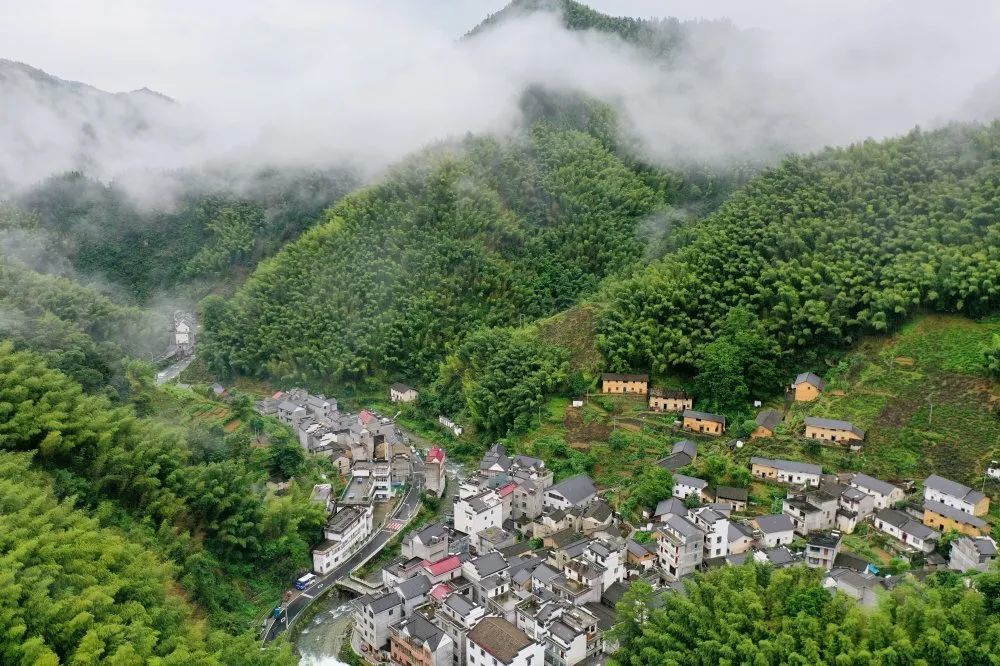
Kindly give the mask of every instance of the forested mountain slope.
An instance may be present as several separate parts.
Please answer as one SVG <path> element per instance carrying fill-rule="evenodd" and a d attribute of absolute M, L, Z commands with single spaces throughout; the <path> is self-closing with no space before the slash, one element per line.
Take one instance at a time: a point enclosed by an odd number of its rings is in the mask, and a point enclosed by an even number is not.
<path fill-rule="evenodd" d="M 642 272 L 607 288 L 609 307 L 599 325 L 599 346 L 612 368 L 663 371 L 671 367 L 699 366 L 705 344 L 712 341 L 731 308 L 744 305 L 759 317 L 784 354 L 808 358 L 851 343 L 861 332 L 886 331 L 920 310 L 963 313 L 973 317 L 998 310 L 1000 300 L 1000 122 L 989 126 L 955 126 L 933 132 L 914 131 L 903 137 L 794 157 L 755 178 L 708 219 L 682 228 L 673 239 L 677 249 Z"/>
<path fill-rule="evenodd" d="M 636 234 L 638 222 L 662 206 L 674 188 L 668 175 L 639 173 L 609 151 L 594 135 L 539 122 L 519 141 L 471 137 L 456 147 L 443 147 L 417 157 L 390 173 L 383 182 L 346 198 L 328 212 L 326 222 L 261 266 L 231 302 L 205 304 L 203 352 L 215 369 L 293 379 L 348 380 L 374 373 L 398 374 L 418 381 L 433 378 L 448 346 L 476 327 L 519 323 L 560 310 L 596 288 L 600 280 L 640 261 L 644 249 Z"/>
<path fill-rule="evenodd" d="M 300 234 L 321 215 L 322 211 L 358 184 L 354 176 L 343 170 L 265 169 L 249 173 L 187 172 L 161 174 L 154 187 L 173 193 L 161 205 L 137 200 L 134 192 L 115 184 L 105 184 L 78 172 L 55 175 L 15 196 L 10 204 L 32 214 L 48 248 L 63 257 L 80 274 L 109 281 L 139 302 L 195 284 L 202 292 L 220 282 L 239 282 L 238 276 Z"/>

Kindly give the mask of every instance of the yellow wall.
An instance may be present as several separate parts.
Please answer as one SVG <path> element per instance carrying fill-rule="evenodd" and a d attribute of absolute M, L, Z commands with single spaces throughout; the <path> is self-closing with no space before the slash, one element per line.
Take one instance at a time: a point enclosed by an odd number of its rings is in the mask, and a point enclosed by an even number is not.
<path fill-rule="evenodd" d="M 861 440 L 861 438 L 851 431 L 829 428 L 825 428 L 814 426 L 806 426 L 805 435 L 807 438 L 831 441 L 836 441 Z"/>
<path fill-rule="evenodd" d="M 758 426 L 751 434 L 751 438 L 767 438 L 773 436 L 773 431 L 762 426 Z"/>
<path fill-rule="evenodd" d="M 984 533 L 979 529 L 966 523 L 962 523 L 948 517 L 943 516 L 935 512 L 925 508 L 923 516 L 923 523 L 927 526 L 945 533 L 950 530 L 954 530 L 966 536 L 980 536 Z"/>
<path fill-rule="evenodd" d="M 602 393 L 615 394 L 646 394 L 648 382 L 632 381 L 628 382 L 622 381 L 611 381 L 605 380 L 602 384 Z"/>
<path fill-rule="evenodd" d="M 680 412 L 686 409 L 691 409 L 693 406 L 693 399 L 666 398 L 662 397 L 652 396 L 649 400 L 649 407 L 657 411 Z"/>
<path fill-rule="evenodd" d="M 713 435 L 719 435 L 723 433 L 724 429 L 721 423 L 709 421 L 700 421 L 689 417 L 684 419 L 683 424 L 684 428 L 693 432 L 698 432 Z"/>
<path fill-rule="evenodd" d="M 973 514 L 977 516 L 983 516 L 987 514 L 989 510 L 990 502 L 990 497 L 984 497 L 981 501 L 976 504 L 974 508 Z"/>
<path fill-rule="evenodd" d="M 752 475 L 756 477 L 765 478 L 777 478 L 777 469 L 769 466 L 754 464 L 752 466 Z"/>
<path fill-rule="evenodd" d="M 805 382 L 795 386 L 795 401 L 811 401 L 816 399 L 819 395 L 819 390 L 811 384 Z"/>

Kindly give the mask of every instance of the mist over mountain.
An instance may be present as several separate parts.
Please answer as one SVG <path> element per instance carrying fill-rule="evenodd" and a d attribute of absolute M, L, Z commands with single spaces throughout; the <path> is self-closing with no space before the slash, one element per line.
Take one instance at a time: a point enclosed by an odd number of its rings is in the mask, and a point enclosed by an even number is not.
<path fill-rule="evenodd" d="M 177 99 L 176 105 L 149 93 L 106 94 L 87 86 L 63 82 L 11 63 L 4 65 L 0 187 L 22 186 L 67 169 L 81 169 L 103 180 L 130 177 L 140 191 L 156 187 L 142 174 L 204 164 L 315 167 L 349 163 L 372 178 L 400 157 L 435 141 L 472 132 L 506 133 L 522 124 L 519 96 L 530 86 L 583 94 L 613 105 L 638 152 L 664 166 L 751 160 L 773 163 L 784 153 L 903 133 L 917 124 L 928 128 L 968 115 L 963 104 L 1000 67 L 1000 47 L 990 35 L 1000 10 L 992 3 L 968 3 L 944 18 L 932 3 L 823 5 L 811 13 L 790 7 L 770 24 L 749 29 L 728 20 L 638 19 L 600 13 L 569 0 L 518 0 L 459 39 L 399 3 L 351 0 L 330 6 L 306 0 L 294 0 L 280 8 L 254 5 L 243 26 L 222 18 L 245 10 L 231 1 L 214 4 L 203 25 L 180 38 L 168 2 L 152 2 L 133 9 L 129 18 L 156 46 L 143 54 L 151 75 L 140 82 Z M 11 15 L 27 34 L 43 25 L 45 17 L 30 7 L 17 7 Z M 110 30 L 105 16 L 69 13 L 94 31 Z M 309 17 L 310 30 L 279 15 Z M 963 55 L 969 47 L 978 53 L 972 62 Z M 2 33 L 14 45 L 25 37 Z M 108 55 L 93 53 L 95 68 Z M 231 57 L 214 57 L 221 48 Z"/>

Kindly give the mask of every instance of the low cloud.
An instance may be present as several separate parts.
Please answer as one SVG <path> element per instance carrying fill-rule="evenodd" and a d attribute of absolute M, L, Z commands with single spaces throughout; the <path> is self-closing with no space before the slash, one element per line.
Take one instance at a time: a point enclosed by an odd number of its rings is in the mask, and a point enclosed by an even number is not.
<path fill-rule="evenodd" d="M 1000 69 L 1000 4 L 972 1 L 955 7 L 929 2 L 765 3 L 755 15 L 741 2 L 713 2 L 676 6 L 677 11 L 702 11 L 705 19 L 731 15 L 739 31 L 717 21 L 689 25 L 685 48 L 667 63 L 605 34 L 565 31 L 554 14 L 520 17 L 465 41 L 455 38 L 502 2 L 430 2 L 424 12 L 401 0 L 375 0 L 192 3 L 157 0 L 141 3 L 99 0 L 71 4 L 49 0 L 28 3 L 0 0 L 6 27 L 0 27 L 0 42 L 13 51 L 2 55 L 110 89 L 154 88 L 178 100 L 174 103 L 145 92 L 107 98 L 86 89 L 70 102 L 51 99 L 28 74 L 0 106 L 0 188 L 26 185 L 54 172 L 77 167 L 105 180 L 126 177 L 135 190 L 151 190 L 149 173 L 210 164 L 316 166 L 351 163 L 370 176 L 405 154 L 437 140 L 473 132 L 505 132 L 519 125 L 519 95 L 529 85 L 581 91 L 616 105 L 643 152 L 661 164 L 777 158 L 782 153 L 901 133 L 919 123 L 926 127 L 972 115 L 984 120 L 998 111 L 982 92 Z M 609 0 L 593 4 L 608 13 L 671 10 L 674 5 Z"/>

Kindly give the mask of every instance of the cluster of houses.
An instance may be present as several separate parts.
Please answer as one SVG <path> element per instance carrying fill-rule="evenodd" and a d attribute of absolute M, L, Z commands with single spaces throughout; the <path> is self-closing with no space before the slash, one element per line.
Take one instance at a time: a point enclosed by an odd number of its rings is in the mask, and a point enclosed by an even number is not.
<path fill-rule="evenodd" d="M 320 484 L 313 489 L 313 500 L 326 506 L 329 516 L 324 531 L 324 541 L 313 550 L 313 570 L 319 574 L 329 573 L 356 551 L 372 534 L 374 504 L 387 501 L 414 475 L 414 452 L 392 420 L 367 410 L 355 414 L 340 411 L 336 399 L 309 393 L 301 388 L 277 393 L 257 403 L 256 408 L 259 413 L 273 416 L 293 429 L 302 447 L 310 453 L 329 457 L 334 468 L 346 482 L 343 492 L 337 497 L 333 496 L 332 484 Z M 425 490 L 439 496 L 444 492 L 446 455 L 442 449 L 432 449 L 427 455 L 423 468 Z"/>
<path fill-rule="evenodd" d="M 628 551 L 619 520 L 589 477 L 579 475 L 555 484 L 543 460 L 526 456 L 511 456 L 502 445 L 494 445 L 484 456 L 476 473 L 462 482 L 454 508 L 454 526 L 433 523 L 407 535 L 402 545 L 402 556 L 382 570 L 383 591 L 354 600 L 355 643 L 369 662 L 387 661 L 407 665 L 442 666 L 455 664 L 536 666 L 600 661 L 616 647 L 604 636 L 614 623 L 614 607 L 626 588 Z"/>
<path fill-rule="evenodd" d="M 645 374 L 604 373 L 601 377 L 601 393 L 613 395 L 647 396 L 649 409 L 658 412 L 673 412 L 681 415 L 681 427 L 690 432 L 713 436 L 720 436 L 726 433 L 726 418 L 722 415 L 693 410 L 693 397 L 682 391 L 649 386 L 649 377 Z M 809 416 L 805 418 L 805 438 L 844 445 L 855 451 L 859 450 L 866 434 L 864 430 L 847 421 Z M 826 387 L 825 381 L 810 371 L 799 374 L 791 385 L 790 398 L 797 402 L 810 402 L 816 400 Z M 778 425 L 784 420 L 784 415 L 777 410 L 764 409 L 756 416 L 756 427 L 750 436 L 757 438 L 774 436 Z"/>
<path fill-rule="evenodd" d="M 615 605 L 634 580 L 641 579 L 663 590 L 683 591 L 683 577 L 714 566 L 739 565 L 749 559 L 781 568 L 800 563 L 825 570 L 824 586 L 872 604 L 879 590 L 893 587 L 899 577 L 882 577 L 871 563 L 841 549 L 844 537 L 865 520 L 897 540 L 900 553 L 931 552 L 941 529 L 956 529 L 964 535 L 953 543 L 947 565 L 959 571 L 986 570 L 997 556 L 996 543 L 988 536 L 983 516 L 990 502 L 982 493 L 935 475 L 925 480 L 923 512 L 904 508 L 906 495 L 902 488 L 864 474 L 825 475 L 819 466 L 785 460 L 753 457 L 750 464 L 753 477 L 788 486 L 780 514 L 748 516 L 748 490 L 723 486 L 712 488 L 705 481 L 675 472 L 697 460 L 697 444 L 684 439 L 656 464 L 673 471 L 673 496 L 644 511 L 645 525 L 629 526 L 600 495 L 593 479 L 583 474 L 554 483 L 553 474 L 539 458 L 511 454 L 499 443 L 485 453 L 476 472 L 459 485 L 452 526 L 436 522 L 406 535 L 400 557 L 383 569 L 381 589 L 354 600 L 355 643 L 368 661 L 427 666 L 474 664 L 478 666 L 599 663 L 617 647 L 608 631 L 615 623 Z M 803 550 L 792 546 L 796 538 L 804 542 Z"/>

